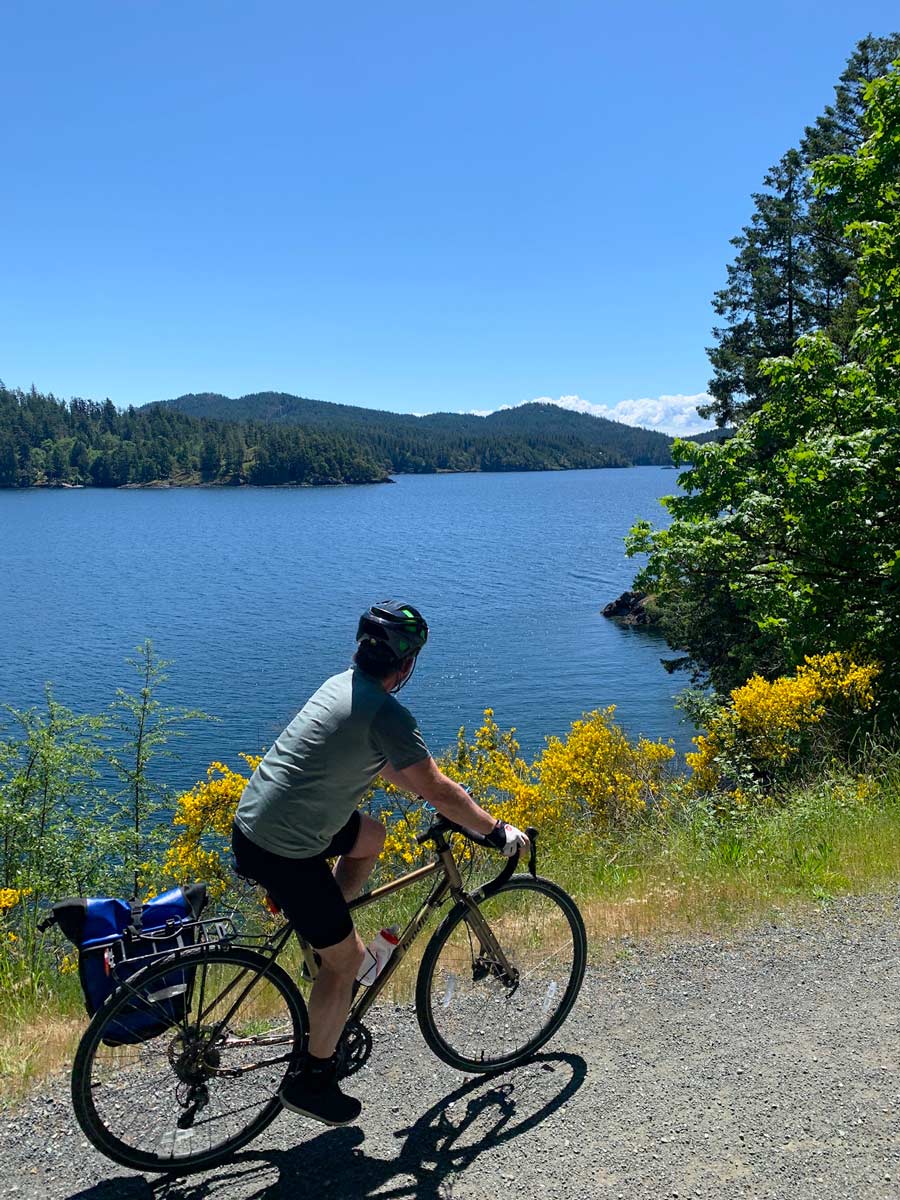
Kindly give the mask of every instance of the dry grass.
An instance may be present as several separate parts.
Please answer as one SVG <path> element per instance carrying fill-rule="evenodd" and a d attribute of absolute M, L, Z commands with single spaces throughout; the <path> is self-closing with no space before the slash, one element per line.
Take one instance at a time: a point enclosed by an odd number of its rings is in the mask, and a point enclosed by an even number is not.
<path fill-rule="evenodd" d="M 87 1022 L 87 1017 L 48 1012 L 44 1015 L 20 1024 L 7 1026 L 0 1033 L 0 1102 L 12 1103 L 20 1099 L 34 1087 L 53 1075 L 57 1075 L 68 1070 Z"/>
<path fill-rule="evenodd" d="M 704 936 L 719 936 L 742 925 L 751 923 L 776 905 L 781 913 L 790 908 L 802 909 L 815 902 L 809 897 L 791 896 L 767 897 L 735 880 L 723 881 L 712 891 L 699 885 L 650 889 L 646 894 L 614 898 L 590 897 L 580 902 L 593 960 L 603 961 L 615 956 L 622 941 L 645 941 L 657 939 Z"/>

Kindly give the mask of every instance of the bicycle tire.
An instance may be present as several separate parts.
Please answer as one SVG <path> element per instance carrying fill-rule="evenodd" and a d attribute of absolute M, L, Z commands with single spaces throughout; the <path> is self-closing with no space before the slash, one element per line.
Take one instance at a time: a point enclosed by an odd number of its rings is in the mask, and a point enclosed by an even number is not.
<path fill-rule="evenodd" d="M 521 967 L 515 988 L 510 980 L 498 980 L 496 973 L 474 949 L 469 907 L 461 901 L 451 909 L 429 941 L 422 958 L 416 986 L 416 1012 L 422 1034 L 431 1051 L 451 1067 L 466 1072 L 489 1072 L 509 1068 L 527 1060 L 554 1035 L 567 1017 L 582 985 L 586 965 L 587 941 L 583 920 L 574 900 L 563 889 L 547 879 L 520 874 L 478 897 L 478 908 L 510 962 Z M 476 1030 L 476 1036 L 497 1036 L 497 1022 L 507 1018 L 522 1029 L 525 1006 L 533 1016 L 536 1005 L 540 1027 L 512 1050 L 467 1049 L 457 1044 L 474 1020 L 495 1022 L 492 1035 Z M 544 934 L 528 935 L 521 919 L 541 897 L 542 915 L 548 918 Z M 557 963 L 552 955 L 533 965 L 539 943 L 547 931 L 559 937 L 562 953 Z M 471 970 L 471 983 L 464 977 Z"/>
<path fill-rule="evenodd" d="M 130 1169 L 176 1175 L 207 1169 L 229 1159 L 236 1151 L 259 1135 L 283 1109 L 277 1093 L 284 1076 L 297 1065 L 306 1044 L 308 1021 L 304 999 L 286 971 L 271 959 L 251 949 L 211 944 L 177 952 L 133 975 L 125 988 L 118 989 L 95 1014 L 81 1039 L 73 1065 L 71 1085 L 75 1117 L 88 1140 L 105 1156 Z M 248 1004 L 244 1020 L 270 1029 L 261 1035 L 283 1047 L 284 1065 L 273 1047 L 271 1064 L 238 1068 L 236 1075 L 267 1069 L 268 1084 L 259 1089 L 270 1096 L 247 1123 L 216 1144 L 191 1151 L 183 1145 L 195 1136 L 193 1125 L 179 1137 L 177 1121 L 183 1117 L 166 1104 L 166 1095 L 176 1098 L 181 1082 L 172 1061 L 172 1048 L 182 1037 L 182 1047 L 195 1009 L 209 1012 L 216 1001 L 204 996 L 199 982 L 230 970 L 258 975 L 247 992 L 257 1007 L 257 1016 Z M 123 1015 L 136 1006 L 135 992 L 153 997 L 153 986 L 172 979 L 173 968 L 193 968 L 185 1022 L 172 1023 L 164 1033 L 139 1045 L 123 1047 L 125 1051 L 142 1053 L 148 1046 L 158 1062 L 164 1050 L 172 1076 L 161 1079 L 152 1091 L 126 1066 L 116 1065 L 116 1052 L 124 1057 L 122 1046 L 112 1048 L 103 1042 L 104 1034 L 121 1030 Z M 170 1153 L 150 1152 L 125 1140 L 152 1129 L 154 1120 L 169 1121 L 158 1128 L 166 1131 L 174 1120 Z M 121 1128 L 111 1128 L 111 1118 L 98 1110 L 98 1098 L 105 1089 L 127 1093 L 132 1081 L 137 1096 L 118 1101 Z M 210 1077 L 222 1081 L 230 1072 L 221 1069 L 222 1051 L 233 1052 L 227 1038 L 202 1050 L 204 1066 L 213 1065 Z M 286 1009 L 280 1034 L 273 1036 L 265 1008 L 270 989 Z M 232 1045 L 245 1051 L 260 1034 L 237 1032 Z M 200 1110 L 200 1128 L 210 1123 Z M 177 1145 L 186 1152 L 174 1153 Z M 140 1064 L 130 1069 L 140 1073 Z"/>

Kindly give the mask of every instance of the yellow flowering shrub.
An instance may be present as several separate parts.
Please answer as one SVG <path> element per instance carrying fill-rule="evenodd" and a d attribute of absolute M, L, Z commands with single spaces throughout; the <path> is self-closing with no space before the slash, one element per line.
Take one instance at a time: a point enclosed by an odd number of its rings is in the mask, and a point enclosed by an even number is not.
<path fill-rule="evenodd" d="M 857 664 L 846 654 L 836 652 L 807 658 L 794 674 L 767 681 L 757 674 L 731 693 L 728 703 L 716 710 L 708 720 L 706 732 L 693 739 L 697 750 L 685 756 L 693 774 L 689 783 L 694 794 L 724 791 L 737 808 L 747 804 L 759 781 L 772 780 L 808 748 L 810 736 L 828 717 L 847 716 L 870 709 L 874 703 L 874 683 L 880 671 L 876 663 Z M 739 780 L 740 786 L 727 788 Z"/>
<path fill-rule="evenodd" d="M 180 882 L 203 881 L 207 883 L 212 897 L 218 897 L 223 893 L 232 877 L 228 862 L 223 860 L 223 840 L 229 837 L 236 807 L 249 778 L 219 762 L 212 762 L 208 768 L 206 780 L 197 782 L 194 787 L 177 798 L 173 825 L 183 827 L 170 846 L 163 863 L 163 874 Z M 241 753 L 241 757 L 253 772 L 262 757 Z"/>
<path fill-rule="evenodd" d="M 566 739 L 551 737 L 542 753 L 530 763 L 522 757 L 514 728 L 502 731 L 491 708 L 485 709 L 482 722 L 469 742 L 464 727 L 459 731 L 456 750 L 438 760 L 443 771 L 469 789 L 475 800 L 488 811 L 522 828 L 533 826 L 551 833 L 597 830 L 632 819 L 661 797 L 668 766 L 675 752 L 670 744 L 642 739 L 633 744 L 615 723 L 613 708 L 589 713 L 573 724 Z M 400 810 L 388 808 L 381 813 L 388 826 L 385 854 L 400 867 L 412 864 L 419 855 L 414 838 L 428 824 L 419 805 Z M 389 786 L 385 789 L 389 797 L 400 797 L 396 789 Z"/>
<path fill-rule="evenodd" d="M 437 760 L 441 770 L 468 788 L 482 808 L 523 828 L 533 825 L 552 834 L 588 836 L 625 826 L 652 808 L 663 811 L 675 750 L 670 741 L 630 740 L 615 721 L 615 705 L 587 713 L 573 723 L 566 737 L 549 737 L 543 751 L 530 762 L 522 756 L 515 729 L 502 730 L 489 707 L 470 741 L 461 727 L 455 749 Z M 712 794 L 734 812 L 761 802 L 760 781 L 801 753 L 807 733 L 840 707 L 858 712 L 872 706 L 877 664 L 857 664 L 844 654 L 809 657 L 793 676 L 767 681 L 756 675 L 731 693 L 728 703 L 712 712 L 687 761 L 692 770 L 687 795 Z M 204 779 L 177 798 L 174 825 L 181 828 L 168 850 L 163 866 L 164 876 L 181 881 L 204 880 L 214 897 L 223 894 L 232 876 L 223 850 L 247 776 L 215 761 Z M 389 875 L 409 868 L 423 857 L 416 840 L 433 816 L 414 798 L 378 778 L 362 803 L 387 826 L 382 868 Z M 0 910 L 19 900 L 13 888 L 0 890 Z M 240 755 L 253 771 L 260 757 Z"/>
<path fill-rule="evenodd" d="M 379 776 L 373 782 L 360 805 L 374 818 L 382 821 L 386 829 L 385 843 L 381 861 L 382 865 L 396 872 L 406 869 L 420 857 L 420 850 L 415 841 L 416 836 L 428 827 L 427 815 L 419 802 Z"/>
<path fill-rule="evenodd" d="M 383 809 L 379 814 L 386 827 L 386 838 L 382 857 L 386 862 L 401 868 L 413 865 L 418 858 L 418 849 L 415 839 L 428 826 L 420 809 L 398 816 L 393 809 Z"/>
<path fill-rule="evenodd" d="M 20 964 L 26 959 L 27 944 L 21 940 L 23 911 L 13 912 L 26 897 L 33 894 L 31 888 L 1 887 L 0 892 L 0 980 L 4 977 L 5 972 L 16 962 Z M 7 925 L 12 923 L 19 932 L 15 931 Z"/>
<path fill-rule="evenodd" d="M 503 731 L 496 722 L 493 709 L 486 708 L 471 745 L 465 741 L 465 728 L 459 730 L 456 754 L 448 762 L 440 764 L 447 773 L 468 788 L 477 802 L 489 812 L 522 828 L 529 825 L 544 826 L 555 814 L 549 810 L 537 785 L 535 764 L 526 762 L 521 756 L 515 728 Z"/>
<path fill-rule="evenodd" d="M 16 906 L 26 895 L 30 894 L 31 889 L 20 889 L 5 887 L 0 889 L 0 911 L 8 910 Z"/>
<path fill-rule="evenodd" d="M 533 826 L 551 833 L 574 828 L 594 830 L 627 822 L 659 799 L 674 750 L 670 744 L 642 739 L 633 744 L 614 722 L 614 707 L 585 715 L 573 724 L 567 738 L 551 737 L 542 753 L 530 763 L 522 757 L 514 728 L 502 730 L 490 708 L 484 710 L 483 720 L 469 742 L 464 727 L 459 730 L 456 749 L 437 760 L 442 770 L 470 790 L 474 798 L 484 809 L 522 828 Z M 178 797 L 173 824 L 181 829 L 170 846 L 162 866 L 165 877 L 179 881 L 204 880 L 215 898 L 223 894 L 231 878 L 230 866 L 222 851 L 247 777 L 217 761 L 209 766 L 206 779 Z M 382 866 L 389 874 L 409 868 L 423 857 L 415 837 L 426 829 L 432 816 L 419 801 L 382 779 L 377 779 L 362 803 L 387 826 Z M 252 770 L 260 758 L 241 754 Z"/>
<path fill-rule="evenodd" d="M 642 738 L 633 744 L 614 722 L 615 705 L 586 714 L 574 723 L 566 739 L 551 737 L 537 764 L 540 790 L 550 819 L 559 818 L 569 811 L 584 814 L 595 829 L 623 825 L 645 811 L 651 803 L 659 799 L 668 776 L 667 768 L 675 754 L 672 744 Z"/>

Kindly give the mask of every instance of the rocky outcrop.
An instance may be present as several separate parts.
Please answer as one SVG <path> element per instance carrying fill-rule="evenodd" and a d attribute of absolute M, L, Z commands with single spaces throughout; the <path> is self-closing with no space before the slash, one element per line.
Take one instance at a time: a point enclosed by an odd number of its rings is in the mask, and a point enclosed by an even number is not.
<path fill-rule="evenodd" d="M 649 626 L 657 624 L 659 620 L 659 615 L 655 605 L 653 597 L 638 591 L 625 591 L 620 597 L 606 605 L 602 611 L 604 616 L 610 618 L 618 620 L 622 624 L 632 626 Z"/>

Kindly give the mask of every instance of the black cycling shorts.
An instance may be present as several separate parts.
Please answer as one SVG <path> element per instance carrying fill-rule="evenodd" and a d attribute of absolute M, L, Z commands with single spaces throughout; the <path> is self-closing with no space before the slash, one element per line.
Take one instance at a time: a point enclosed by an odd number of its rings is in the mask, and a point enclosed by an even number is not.
<path fill-rule="evenodd" d="M 359 834 L 361 815 L 357 810 L 321 854 L 308 858 L 298 859 L 278 855 L 256 845 L 234 824 L 232 828 L 232 846 L 238 872 L 263 886 L 286 916 L 290 919 L 298 933 L 315 948 L 324 949 L 339 943 L 352 933 L 353 925 L 349 910 L 327 860 L 351 851 Z"/>

